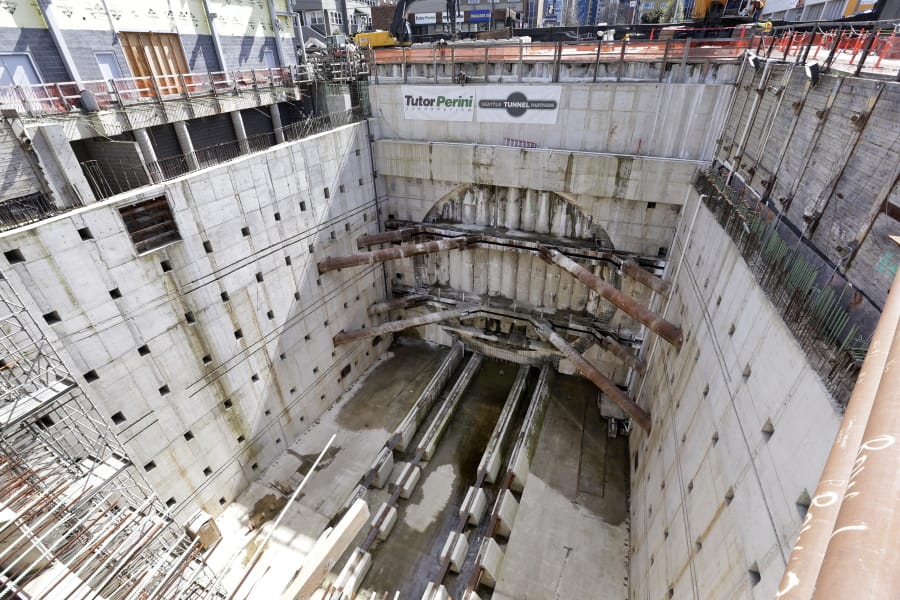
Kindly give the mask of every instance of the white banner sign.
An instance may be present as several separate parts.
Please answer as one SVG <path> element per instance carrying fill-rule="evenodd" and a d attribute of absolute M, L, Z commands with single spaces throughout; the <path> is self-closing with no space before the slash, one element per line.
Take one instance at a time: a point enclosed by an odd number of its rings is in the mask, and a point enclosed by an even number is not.
<path fill-rule="evenodd" d="M 441 19 L 442 23 L 450 23 L 450 18 L 448 12 L 445 11 L 441 13 Z M 456 17 L 456 23 L 464 23 L 464 14 L 458 13 Z"/>
<path fill-rule="evenodd" d="M 558 116 L 561 88 L 556 86 L 474 85 L 459 85 L 455 86 L 401 86 L 401 99 L 405 119 L 414 120 L 466 121 L 507 123 L 556 124 Z"/>
<path fill-rule="evenodd" d="M 415 13 L 414 16 L 414 25 L 436 24 L 437 20 L 436 13 Z"/>
<path fill-rule="evenodd" d="M 461 86 L 401 86 L 401 100 L 405 118 L 412 120 L 472 121 L 475 107 L 475 87 Z"/>

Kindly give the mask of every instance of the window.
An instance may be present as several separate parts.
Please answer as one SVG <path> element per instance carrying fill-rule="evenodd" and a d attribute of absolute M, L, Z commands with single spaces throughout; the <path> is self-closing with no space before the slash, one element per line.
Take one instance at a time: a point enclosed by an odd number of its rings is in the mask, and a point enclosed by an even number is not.
<path fill-rule="evenodd" d="M 111 79 L 119 79 L 123 77 L 123 75 L 115 56 L 114 52 L 96 52 L 95 57 L 97 62 L 103 79 L 107 81 Z"/>
<path fill-rule="evenodd" d="M 41 79 L 29 55 L 24 53 L 19 53 L 15 54 L 6 54 L 0 55 L 0 86 L 26 85 L 36 85 L 42 83 Z"/>
<path fill-rule="evenodd" d="M 308 11 L 306 14 L 308 26 L 317 26 L 315 25 L 323 26 L 325 22 L 324 17 L 324 12 L 320 10 L 314 11 Z"/>
<path fill-rule="evenodd" d="M 336 25 L 343 25 L 343 16 L 341 12 L 335 11 L 329 11 L 329 20 L 331 24 Z"/>
<path fill-rule="evenodd" d="M 267 68 L 273 69 L 278 67 L 278 64 L 275 58 L 275 56 L 272 50 L 267 48 L 263 50 L 263 62 Z"/>

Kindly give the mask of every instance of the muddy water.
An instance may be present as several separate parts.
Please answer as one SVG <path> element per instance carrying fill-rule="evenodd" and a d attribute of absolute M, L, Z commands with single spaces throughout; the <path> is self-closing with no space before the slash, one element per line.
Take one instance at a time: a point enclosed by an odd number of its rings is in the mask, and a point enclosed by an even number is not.
<path fill-rule="evenodd" d="M 400 500 L 398 522 L 388 539 L 373 548 L 373 565 L 364 583 L 366 589 L 395 592 L 399 590 L 401 598 L 420 598 L 428 582 L 436 576 L 440 569 L 439 555 L 445 541 L 458 522 L 458 511 L 468 487 L 474 483 L 478 464 L 516 374 L 516 367 L 485 360 L 462 400 L 431 461 L 425 465 L 419 484 L 409 501 Z M 437 402 L 429 420 L 441 403 Z"/>

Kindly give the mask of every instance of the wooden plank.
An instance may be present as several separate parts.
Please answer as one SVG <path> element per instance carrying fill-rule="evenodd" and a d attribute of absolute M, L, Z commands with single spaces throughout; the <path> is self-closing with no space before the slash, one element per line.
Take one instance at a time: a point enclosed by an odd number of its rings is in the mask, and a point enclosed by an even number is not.
<path fill-rule="evenodd" d="M 282 600 L 304 600 L 310 598 L 321 584 L 333 565 L 346 550 L 357 534 L 368 521 L 369 517 L 368 506 L 364 500 L 358 499 L 345 514 L 338 524 L 330 531 L 319 539 L 305 559 L 300 569 L 281 595 Z"/>

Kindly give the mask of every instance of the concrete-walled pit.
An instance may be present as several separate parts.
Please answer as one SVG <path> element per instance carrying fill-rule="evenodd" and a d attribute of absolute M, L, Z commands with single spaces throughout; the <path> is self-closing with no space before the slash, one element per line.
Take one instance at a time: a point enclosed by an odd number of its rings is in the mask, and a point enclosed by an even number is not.
<path fill-rule="evenodd" d="M 385 296 L 381 266 L 359 269 L 346 278 L 319 277 L 314 264 L 321 256 L 354 252 L 356 237 L 376 231 L 374 188 L 365 125 L 352 125 L 187 175 L 162 185 L 145 188 L 0 235 L 0 248 L 6 255 L 3 270 L 52 343 L 58 349 L 132 459 L 163 501 L 168 500 L 177 518 L 186 520 L 198 507 L 217 515 L 384 351 L 390 340 L 332 348 L 332 335 L 367 323 L 366 308 Z M 121 208 L 164 196 L 173 218 L 160 229 L 176 228 L 180 239 L 146 253 L 137 250 L 119 212 Z"/>
<path fill-rule="evenodd" d="M 511 137 L 520 142 L 530 142 L 538 147 L 576 152 L 582 151 L 646 157 L 708 160 L 712 158 L 720 128 L 728 109 L 733 86 L 718 84 L 670 84 L 636 83 L 604 84 L 573 83 L 560 85 L 559 113 L 555 124 L 464 122 L 460 121 L 414 120 L 404 118 L 403 85 L 387 84 L 370 86 L 369 91 L 373 115 L 373 132 L 377 140 L 429 141 L 504 146 Z M 526 93 L 530 86 L 526 84 L 520 87 Z"/>
<path fill-rule="evenodd" d="M 839 412 L 801 347 L 761 288 L 731 240 L 695 193 L 686 204 L 666 270 L 673 284 L 671 299 L 657 308 L 663 316 L 681 321 L 686 341 L 679 352 L 657 341 L 645 346 L 648 367 L 646 376 L 632 386 L 632 394 L 653 415 L 653 429 L 649 436 L 637 428 L 630 437 L 631 485 L 631 521 L 630 598 L 739 598 L 772 598 L 841 419 Z"/>

